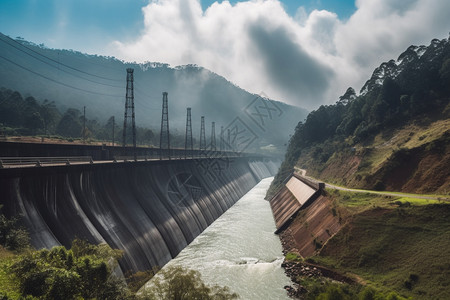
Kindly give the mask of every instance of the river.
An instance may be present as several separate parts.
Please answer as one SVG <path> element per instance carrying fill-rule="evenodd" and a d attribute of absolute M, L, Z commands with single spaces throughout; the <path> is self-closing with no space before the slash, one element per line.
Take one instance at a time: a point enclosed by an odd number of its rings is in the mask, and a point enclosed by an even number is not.
<path fill-rule="evenodd" d="M 232 292 L 238 293 L 241 299 L 289 299 L 283 287 L 290 284 L 289 278 L 285 275 L 281 265 L 283 259 L 281 243 L 278 237 L 274 234 L 275 226 L 269 203 L 264 197 L 273 177 L 264 179 L 245 195 L 239 201 L 212 224 L 189 245 L 164 267 L 175 266 L 181 266 L 199 271 L 207 284 L 213 285 L 228 286 Z"/>

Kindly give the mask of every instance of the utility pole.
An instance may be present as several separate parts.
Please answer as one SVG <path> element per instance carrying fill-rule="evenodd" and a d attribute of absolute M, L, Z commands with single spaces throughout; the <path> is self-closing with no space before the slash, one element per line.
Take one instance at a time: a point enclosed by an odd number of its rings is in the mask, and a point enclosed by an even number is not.
<path fill-rule="evenodd" d="M 215 122 L 212 122 L 211 137 L 211 151 L 216 151 L 216 146 L 215 129 Z"/>
<path fill-rule="evenodd" d="M 185 159 L 189 156 L 190 157 L 194 156 L 193 155 L 193 142 L 192 131 L 191 112 L 191 108 L 187 108 L 186 126 L 185 145 Z M 188 156 L 188 154 L 188 151 L 190 152 Z"/>
<path fill-rule="evenodd" d="M 228 129 L 227 132 L 227 146 L 226 144 L 227 150 L 231 150 L 230 137 L 230 129 Z"/>
<path fill-rule="evenodd" d="M 86 121 L 86 106 L 84 106 L 83 109 L 83 142 L 85 145 L 85 135 L 86 129 L 85 125 Z"/>
<path fill-rule="evenodd" d="M 115 118 L 113 115 L 112 120 L 112 145 L 114 148 L 115 136 Z"/>
<path fill-rule="evenodd" d="M 168 94 L 167 92 L 163 92 L 162 114 L 161 121 L 160 142 L 160 159 L 164 158 L 163 157 L 163 150 L 167 149 L 168 157 L 169 161 L 171 159 L 170 154 L 170 135 L 169 128 L 168 107 Z"/>

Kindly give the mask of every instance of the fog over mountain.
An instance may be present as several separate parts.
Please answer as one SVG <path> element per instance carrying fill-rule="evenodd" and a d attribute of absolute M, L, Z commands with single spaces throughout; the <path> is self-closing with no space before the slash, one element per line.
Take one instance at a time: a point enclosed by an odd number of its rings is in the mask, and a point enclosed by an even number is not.
<path fill-rule="evenodd" d="M 51 49 L 21 39 L 15 40 L 1 34 L 0 49 L 0 81 L 2 86 L 42 100 L 47 99 L 54 102 L 63 111 L 70 107 L 82 110 L 86 105 L 86 118 L 105 122 L 110 116 L 115 116 L 118 124 L 123 123 L 127 68 L 134 68 L 134 90 L 136 117 L 136 125 L 159 130 L 161 119 L 162 92 L 168 92 L 170 128 L 172 133 L 184 135 L 186 120 L 186 107 L 192 107 L 192 122 L 194 138 L 200 134 L 200 117 L 205 116 L 207 138 L 210 134 L 211 122 L 216 122 L 216 136 L 219 136 L 221 126 L 226 127 L 237 122 L 249 130 L 257 148 L 274 144 L 279 150 L 284 146 L 298 121 L 306 117 L 306 110 L 279 102 L 266 100 L 262 97 L 248 92 L 228 81 L 223 77 L 199 66 L 191 65 L 175 67 L 159 63 L 149 63 L 141 64 L 124 62 L 111 57 L 88 55 L 70 50 Z"/>

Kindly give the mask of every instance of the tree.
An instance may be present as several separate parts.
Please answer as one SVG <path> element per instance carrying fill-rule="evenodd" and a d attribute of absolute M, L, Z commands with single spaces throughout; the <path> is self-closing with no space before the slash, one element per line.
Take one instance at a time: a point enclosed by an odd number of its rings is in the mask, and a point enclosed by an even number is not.
<path fill-rule="evenodd" d="M 230 293 L 228 288 L 216 286 L 208 286 L 201 280 L 201 276 L 198 271 L 188 270 L 181 267 L 170 267 L 159 272 L 152 281 L 152 286 L 144 291 L 144 299 L 178 300 L 187 299 L 237 299 L 238 295 L 234 293 Z"/>
<path fill-rule="evenodd" d="M 450 89 L 450 58 L 448 58 L 448 59 L 444 61 L 439 71 L 440 79 L 442 86 L 447 89 Z"/>
<path fill-rule="evenodd" d="M 93 245 L 81 240 L 74 240 L 71 250 L 67 250 L 64 246 L 54 247 L 50 250 L 29 251 L 19 257 L 11 266 L 11 270 L 19 281 L 23 296 L 29 295 L 46 299 L 95 299 L 125 299 L 129 297 L 129 292 L 123 279 L 118 278 L 111 272 L 117 265 L 117 260 L 121 255 L 121 251 L 111 249 L 107 244 Z"/>
<path fill-rule="evenodd" d="M 339 104 L 346 105 L 355 99 L 356 99 L 356 94 L 355 90 L 351 87 L 349 87 L 344 94 L 345 95 L 340 96 L 338 101 L 337 102 L 338 106 Z"/>
<path fill-rule="evenodd" d="M 29 247 L 29 236 L 27 231 L 17 225 L 18 219 L 14 218 L 8 219 L 2 214 L 0 217 L 0 245 L 10 250 L 14 250 L 19 251 Z"/>
<path fill-rule="evenodd" d="M 153 131 L 149 129 L 147 129 L 146 131 L 145 129 L 144 136 L 144 141 L 145 141 L 150 144 L 152 143 L 155 136 Z"/>
<path fill-rule="evenodd" d="M 82 133 L 82 126 L 80 122 L 80 117 L 81 113 L 78 109 L 69 108 L 64 114 L 58 124 L 56 129 L 56 133 L 67 137 L 80 137 Z"/>
<path fill-rule="evenodd" d="M 47 134 L 50 130 L 50 132 L 54 132 L 56 124 L 58 123 L 61 117 L 61 115 L 56 106 L 54 101 L 49 102 L 46 98 L 40 108 L 40 114 L 44 122 L 44 133 Z"/>
<path fill-rule="evenodd" d="M 25 127 L 29 129 L 32 135 L 35 135 L 39 129 L 45 128 L 44 127 L 44 121 L 39 112 L 37 111 L 35 112 L 26 118 L 25 123 Z"/>

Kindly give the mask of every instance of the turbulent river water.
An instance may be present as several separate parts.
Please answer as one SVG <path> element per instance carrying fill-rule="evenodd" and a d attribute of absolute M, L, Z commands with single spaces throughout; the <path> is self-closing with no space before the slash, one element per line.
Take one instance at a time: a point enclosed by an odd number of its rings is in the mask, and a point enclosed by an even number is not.
<path fill-rule="evenodd" d="M 283 287 L 291 283 L 281 267 L 283 259 L 280 239 L 274 234 L 275 227 L 269 203 L 263 198 L 273 178 L 265 178 L 211 225 L 188 246 L 174 259 L 169 262 L 164 268 L 171 266 L 181 266 L 199 271 L 207 284 L 216 284 L 222 286 L 228 286 L 232 292 L 238 293 L 241 299 L 289 299 Z"/>

